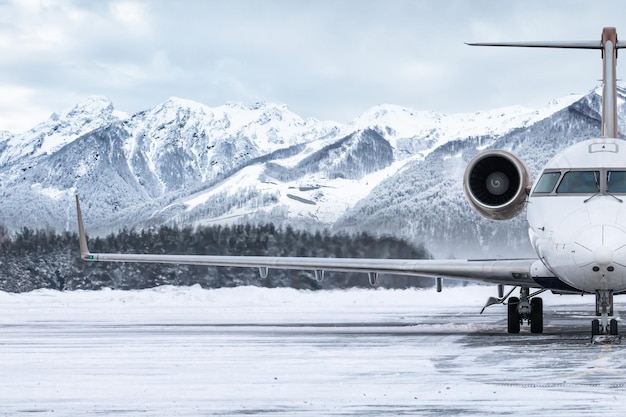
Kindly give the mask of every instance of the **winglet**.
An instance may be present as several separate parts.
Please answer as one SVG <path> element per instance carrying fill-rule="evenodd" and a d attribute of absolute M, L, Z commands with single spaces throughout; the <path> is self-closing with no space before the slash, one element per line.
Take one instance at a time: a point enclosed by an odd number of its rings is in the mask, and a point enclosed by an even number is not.
<path fill-rule="evenodd" d="M 86 260 L 91 259 L 91 255 L 88 248 L 87 243 L 86 235 L 85 234 L 83 220 L 80 205 L 79 198 L 76 194 L 76 204 L 78 224 L 78 228 L 80 248 L 80 254 L 81 258 Z"/>

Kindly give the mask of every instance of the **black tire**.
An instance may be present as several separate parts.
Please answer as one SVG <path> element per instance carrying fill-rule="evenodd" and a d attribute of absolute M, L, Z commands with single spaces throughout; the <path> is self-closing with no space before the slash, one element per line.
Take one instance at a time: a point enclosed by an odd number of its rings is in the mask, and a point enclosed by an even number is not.
<path fill-rule="evenodd" d="M 592 336 L 598 335 L 602 334 L 600 332 L 600 323 L 598 319 L 594 319 L 593 321 L 592 319 Z"/>
<path fill-rule="evenodd" d="M 507 322 L 508 326 L 507 327 L 508 333 L 520 333 L 520 325 L 521 319 L 520 315 L 517 310 L 519 302 L 519 299 L 516 297 L 510 297 L 508 301 L 507 318 Z"/>
<path fill-rule="evenodd" d="M 609 323 L 609 325 L 610 335 L 618 335 L 618 324 L 616 319 L 611 319 Z"/>
<path fill-rule="evenodd" d="M 542 298 L 536 297 L 531 299 L 530 327 L 531 333 L 535 333 L 538 334 L 543 333 L 543 307 Z"/>

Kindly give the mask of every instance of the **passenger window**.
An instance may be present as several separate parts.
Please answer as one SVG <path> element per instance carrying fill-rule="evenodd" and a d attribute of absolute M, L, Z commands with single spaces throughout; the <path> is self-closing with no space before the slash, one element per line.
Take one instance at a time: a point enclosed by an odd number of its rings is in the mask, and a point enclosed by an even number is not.
<path fill-rule="evenodd" d="M 626 193 L 626 171 L 609 171 L 607 174 L 607 191 L 610 193 Z"/>
<path fill-rule="evenodd" d="M 597 193 L 599 190 L 599 171 L 570 171 L 565 174 L 557 189 L 557 193 Z"/>
<path fill-rule="evenodd" d="M 553 190 L 561 174 L 560 172 L 547 172 L 542 175 L 539 180 L 534 190 L 535 193 L 551 193 Z"/>

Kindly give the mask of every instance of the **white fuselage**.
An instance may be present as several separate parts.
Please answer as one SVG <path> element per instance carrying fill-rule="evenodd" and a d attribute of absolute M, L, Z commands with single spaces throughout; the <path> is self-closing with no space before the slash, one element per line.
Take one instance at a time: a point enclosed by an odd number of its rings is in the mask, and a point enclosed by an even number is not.
<path fill-rule="evenodd" d="M 612 290 L 616 293 L 626 290 L 626 141 L 615 139 L 590 139 L 574 145 L 557 154 L 545 167 L 540 178 L 536 180 L 528 200 L 527 215 L 531 244 L 548 271 L 565 283 L 579 290 L 592 293 L 598 290 Z"/>

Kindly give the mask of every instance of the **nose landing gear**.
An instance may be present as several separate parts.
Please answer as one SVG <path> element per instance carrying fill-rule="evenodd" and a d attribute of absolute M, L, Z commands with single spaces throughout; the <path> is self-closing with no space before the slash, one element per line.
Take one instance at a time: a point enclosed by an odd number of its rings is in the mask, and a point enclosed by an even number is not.
<path fill-rule="evenodd" d="M 618 324 L 615 318 L 608 319 L 613 315 L 613 290 L 596 290 L 596 315 L 601 318 L 592 320 L 592 337 L 602 335 L 618 336 Z"/>

